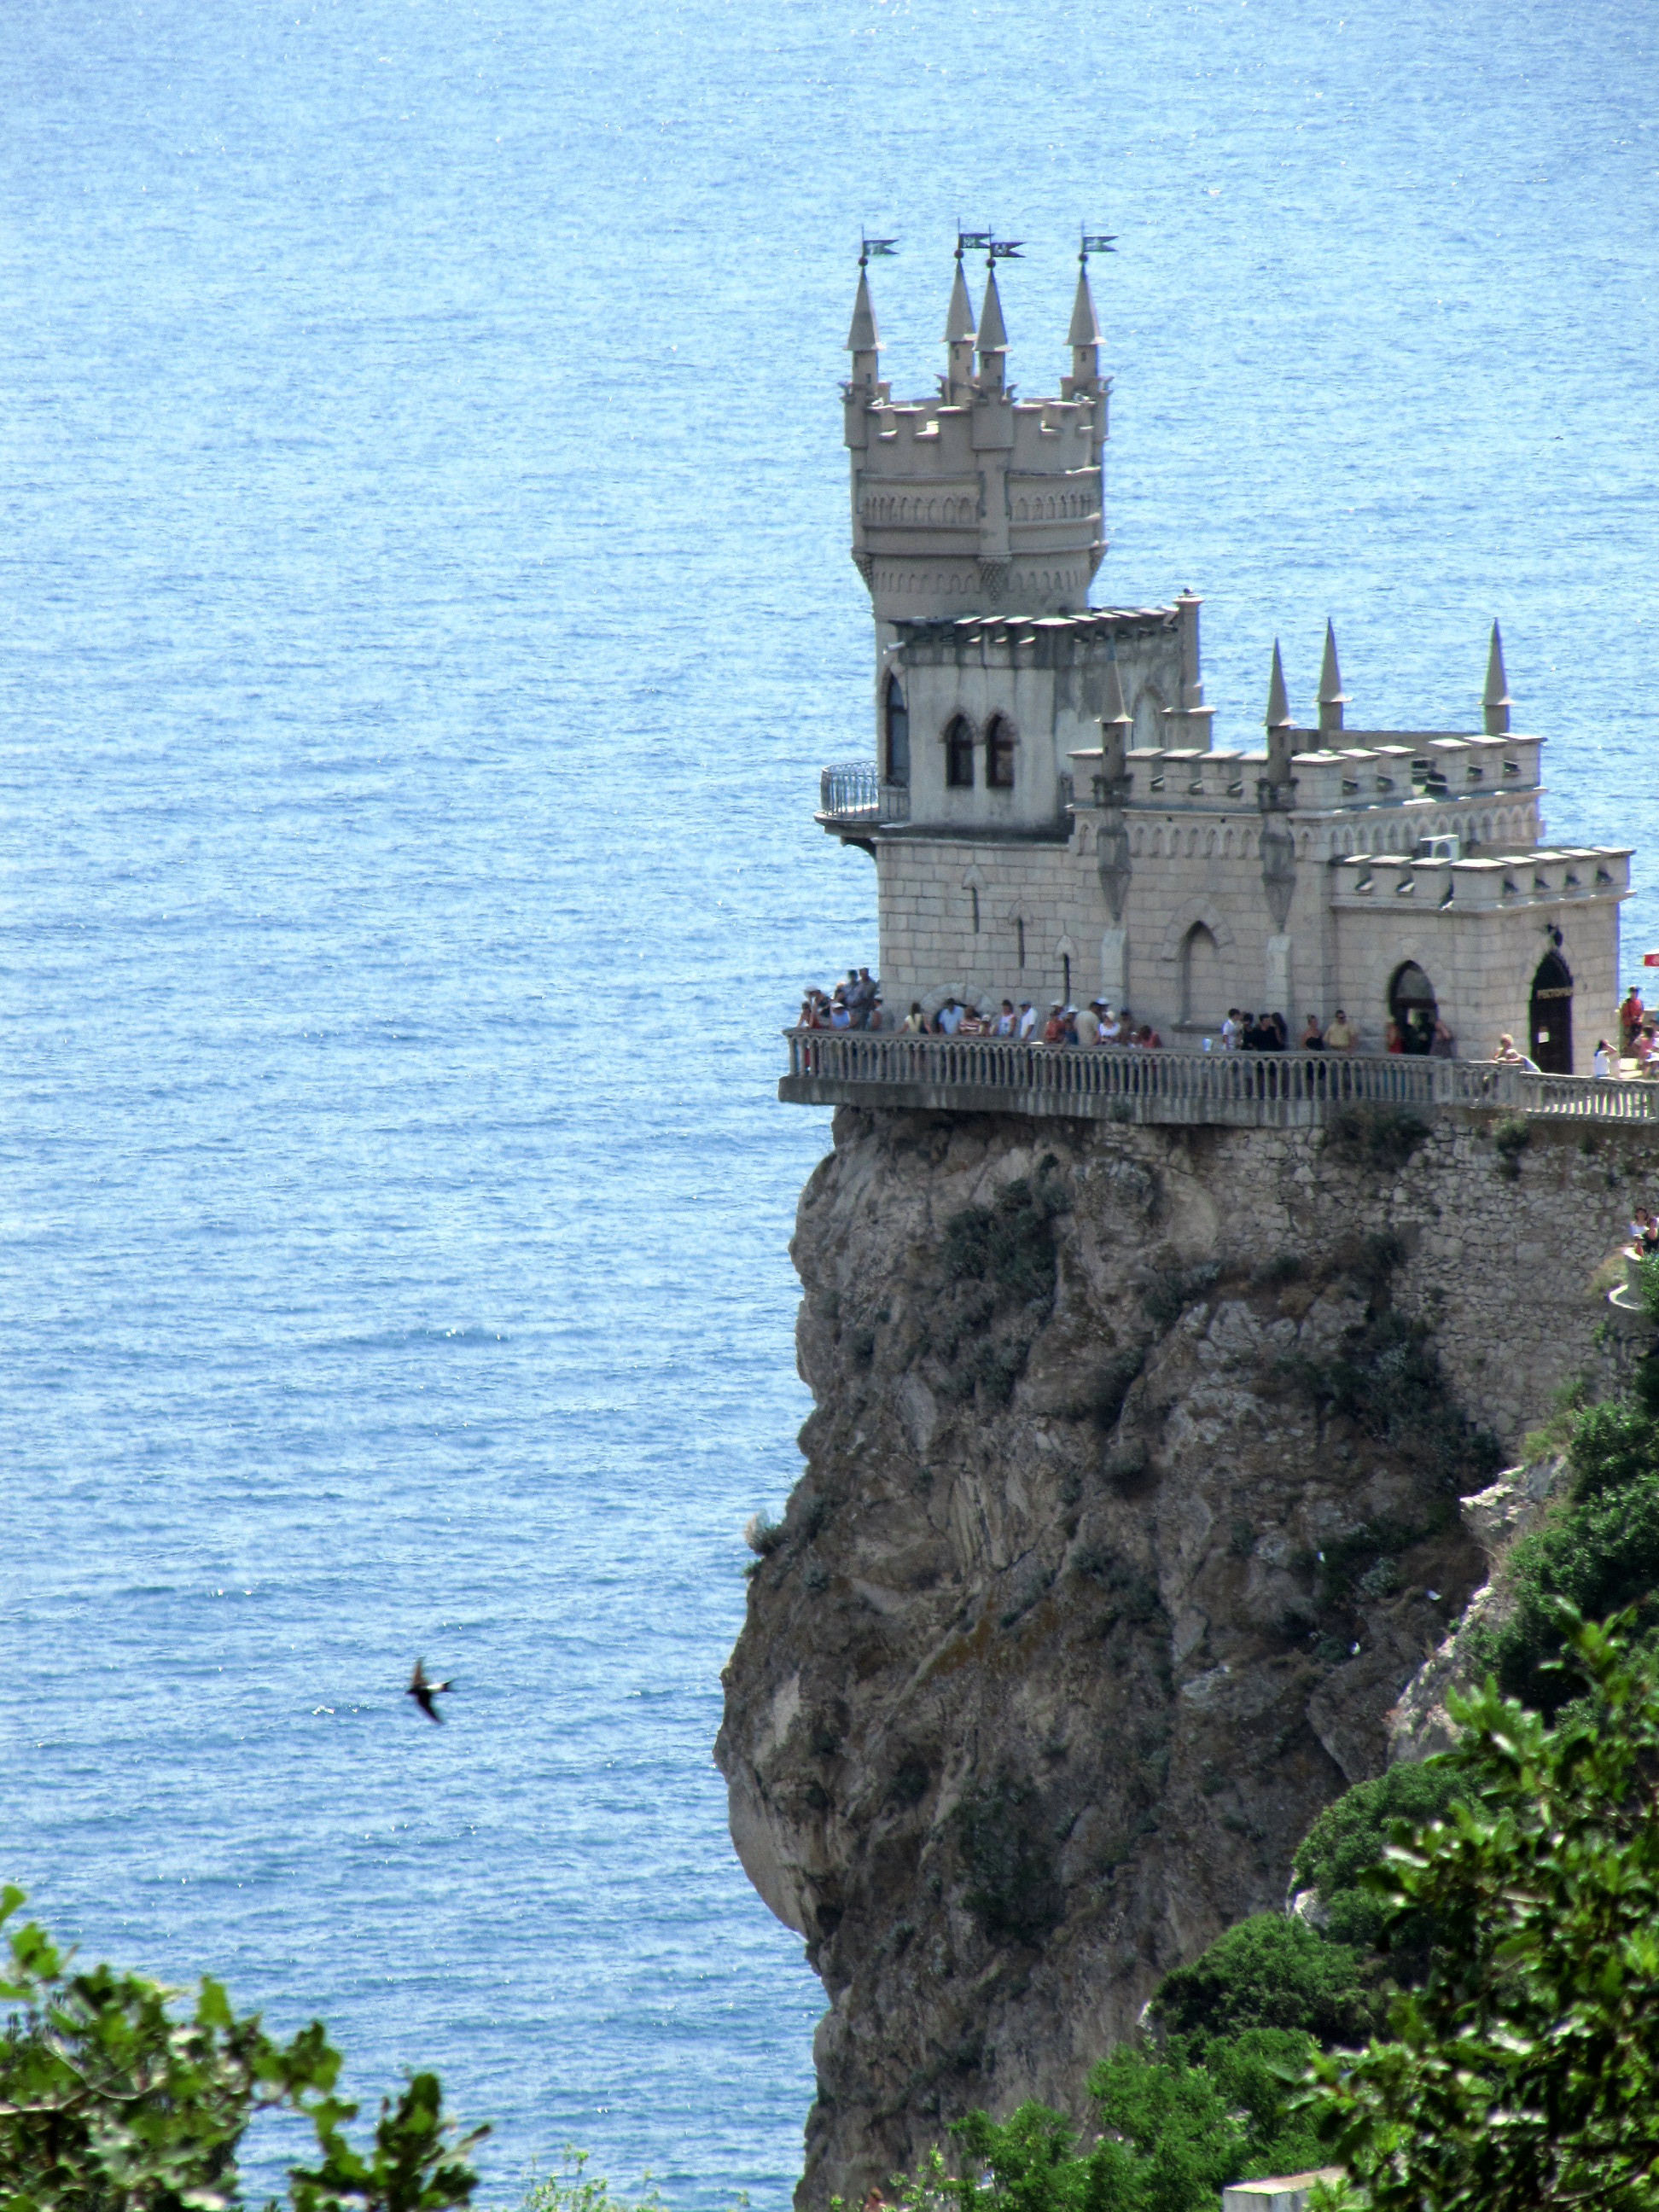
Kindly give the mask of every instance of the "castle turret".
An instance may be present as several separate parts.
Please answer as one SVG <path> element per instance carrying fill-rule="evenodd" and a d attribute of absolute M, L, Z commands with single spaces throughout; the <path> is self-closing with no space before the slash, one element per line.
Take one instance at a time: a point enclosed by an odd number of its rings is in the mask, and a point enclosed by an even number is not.
<path fill-rule="evenodd" d="M 853 556 L 872 595 L 879 656 L 894 643 L 898 622 L 1004 613 L 1041 618 L 1083 610 L 1104 550 L 1101 469 L 1109 382 L 1097 370 L 1098 331 L 1085 282 L 1072 320 L 1074 365 L 1060 398 L 1018 398 L 1007 379 L 1008 337 L 994 269 L 976 324 L 958 254 L 945 331 L 949 365 L 936 397 L 896 404 L 878 375 L 879 338 L 867 285 L 861 272 L 848 347 L 854 369 L 845 388 L 845 440 L 852 458 Z"/>

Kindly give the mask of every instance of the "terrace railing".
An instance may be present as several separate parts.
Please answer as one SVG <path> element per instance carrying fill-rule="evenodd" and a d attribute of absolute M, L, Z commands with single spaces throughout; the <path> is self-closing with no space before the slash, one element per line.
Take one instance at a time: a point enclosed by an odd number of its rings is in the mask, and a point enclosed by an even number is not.
<path fill-rule="evenodd" d="M 865 760 L 827 767 L 821 770 L 819 817 L 830 825 L 903 823 L 909 820 L 909 792 L 908 787 L 881 781 L 875 762 Z"/>
<path fill-rule="evenodd" d="M 1490 1062 L 1330 1054 L 1202 1053 L 1105 1047 L 1053 1047 L 1006 1039 L 796 1030 L 786 1031 L 790 1061 L 779 1095 L 792 1103 L 906 1106 L 1145 1121 L 1285 1127 L 1320 1125 L 1342 1109 L 1358 1105 L 1425 1110 L 1463 1107 L 1600 1121 L 1659 1121 L 1659 1083 L 1547 1076 Z"/>

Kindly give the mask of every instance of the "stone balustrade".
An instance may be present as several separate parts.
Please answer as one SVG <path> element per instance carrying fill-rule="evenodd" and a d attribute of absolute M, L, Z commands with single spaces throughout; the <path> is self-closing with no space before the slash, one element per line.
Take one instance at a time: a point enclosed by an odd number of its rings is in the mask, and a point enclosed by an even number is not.
<path fill-rule="evenodd" d="M 1461 1107 L 1596 1121 L 1659 1122 L 1659 1083 L 1543 1075 L 1490 1062 L 1334 1054 L 1200 1053 L 1115 1047 L 1058 1047 L 990 1037 L 944 1037 L 908 1033 L 792 1030 L 785 1031 L 790 1061 L 778 1093 L 786 1103 L 984 1112 L 1154 1123 L 1285 1127 L 1318 1126 L 1354 1105 L 1432 1111 Z"/>

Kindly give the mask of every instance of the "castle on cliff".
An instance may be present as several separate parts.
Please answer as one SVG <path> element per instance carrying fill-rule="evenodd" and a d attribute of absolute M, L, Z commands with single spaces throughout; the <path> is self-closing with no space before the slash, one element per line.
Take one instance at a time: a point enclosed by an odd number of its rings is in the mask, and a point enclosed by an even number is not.
<path fill-rule="evenodd" d="M 878 872 L 880 970 L 890 1022 L 910 1003 L 1104 1000 L 1156 1025 L 1167 1046 L 1202 1049 L 1231 1006 L 1282 1012 L 1297 1036 L 1304 1016 L 1345 1010 L 1373 1053 L 1394 1018 L 1413 1048 L 1425 1048 L 1437 1015 L 1455 1033 L 1459 1057 L 1486 1057 L 1509 1031 L 1546 1073 L 1587 1073 L 1598 1035 L 1611 1033 L 1619 981 L 1618 906 L 1629 894 L 1629 850 L 1541 844 L 1540 738 L 1513 731 L 1499 636 L 1493 624 L 1480 730 L 1439 732 L 1350 729 L 1334 635 L 1328 625 L 1316 728 L 1293 722 L 1275 646 L 1261 749 L 1217 748 L 1201 674 L 1198 596 L 1137 609 L 1091 607 L 1088 591 L 1106 550 L 1103 471 L 1110 391 L 1085 258 L 1068 332 L 1072 366 L 1057 398 L 1023 398 L 1007 381 L 1008 342 L 993 261 L 975 319 L 959 241 L 937 397 L 896 403 L 879 375 L 880 337 L 863 266 L 848 343 L 843 426 L 851 463 L 853 558 L 871 593 L 876 630 L 876 758 L 824 770 L 819 819 L 829 832 L 872 854 Z"/>

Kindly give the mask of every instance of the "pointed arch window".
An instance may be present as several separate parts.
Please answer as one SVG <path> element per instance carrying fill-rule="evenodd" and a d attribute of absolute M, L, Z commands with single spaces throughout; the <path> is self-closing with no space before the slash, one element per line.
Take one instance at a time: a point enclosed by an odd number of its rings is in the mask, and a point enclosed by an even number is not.
<path fill-rule="evenodd" d="M 959 715 L 952 719 L 945 732 L 946 786 L 954 788 L 971 788 L 974 785 L 974 739 L 971 726 L 964 717 Z"/>
<path fill-rule="evenodd" d="M 987 732 L 986 745 L 986 781 L 988 787 L 1006 790 L 1013 789 L 1015 780 L 1015 741 L 1012 727 L 1000 714 L 993 717 Z"/>
<path fill-rule="evenodd" d="M 909 729 L 908 707 L 903 690 L 896 676 L 890 675 L 885 690 L 884 718 L 885 779 L 891 785 L 908 787 L 910 778 Z"/>

